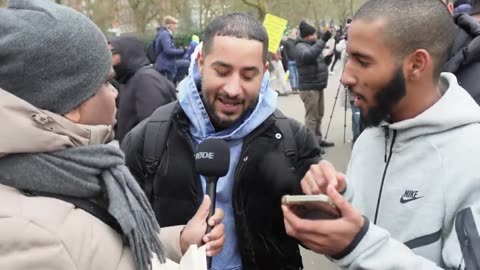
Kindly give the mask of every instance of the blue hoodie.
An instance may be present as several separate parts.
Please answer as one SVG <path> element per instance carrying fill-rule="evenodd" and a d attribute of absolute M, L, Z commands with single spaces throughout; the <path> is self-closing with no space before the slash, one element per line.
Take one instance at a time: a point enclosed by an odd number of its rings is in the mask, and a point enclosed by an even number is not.
<path fill-rule="evenodd" d="M 178 87 L 179 91 L 179 101 L 180 105 L 190 121 L 190 133 L 196 145 L 207 139 L 212 138 L 222 139 L 227 142 L 230 148 L 230 162 L 228 174 L 220 178 L 217 184 L 216 208 L 222 208 L 225 214 L 223 222 L 225 226 L 225 231 L 226 239 L 223 250 L 216 256 L 212 259 L 212 270 L 238 270 L 242 269 L 242 265 L 236 232 L 232 201 L 232 195 L 235 171 L 240 156 L 244 138 L 265 121 L 275 110 L 277 106 L 277 93 L 269 88 L 269 76 L 268 72 L 264 75 L 256 107 L 230 128 L 219 132 L 216 131 L 211 122 L 207 112 L 203 104 L 198 87 L 193 78 L 193 74 L 198 74 L 198 68 L 192 60 L 189 76 L 179 83 Z M 206 182 L 202 176 L 202 185 L 203 191 L 205 194 Z"/>

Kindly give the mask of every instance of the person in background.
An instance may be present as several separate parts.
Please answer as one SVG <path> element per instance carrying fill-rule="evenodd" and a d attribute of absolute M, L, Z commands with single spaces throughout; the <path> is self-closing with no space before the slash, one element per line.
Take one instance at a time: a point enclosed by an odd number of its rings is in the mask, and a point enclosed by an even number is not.
<path fill-rule="evenodd" d="M 300 37 L 296 42 L 296 61 L 298 66 L 299 78 L 299 84 L 300 96 L 304 104 L 305 110 L 305 124 L 316 136 L 321 147 L 333 147 L 335 143 L 324 141 L 321 130 L 321 124 L 325 109 L 324 94 L 324 90 L 327 86 L 328 82 L 328 64 L 331 60 L 332 56 L 332 51 L 325 49 L 327 41 L 331 38 L 332 33 L 329 30 L 324 33 L 321 39 L 317 39 L 316 29 L 304 21 L 299 24 Z"/>
<path fill-rule="evenodd" d="M 183 57 L 185 59 L 189 61 L 190 63 L 190 59 L 192 54 L 195 50 L 195 49 L 198 45 L 200 42 L 200 37 L 197 35 L 192 35 L 191 40 Z"/>
<path fill-rule="evenodd" d="M 480 105 L 480 85 L 478 77 L 480 73 L 480 23 L 472 17 L 465 13 L 461 13 L 453 16 L 453 19 L 456 25 L 455 37 L 454 42 L 447 54 L 447 59 L 442 67 L 442 71 L 454 73 L 459 83 L 474 99 Z M 455 9 L 450 0 L 443 0 L 452 15 Z"/>
<path fill-rule="evenodd" d="M 334 48 L 333 50 L 334 54 L 334 58 L 333 62 L 331 66 L 329 75 L 333 75 L 334 74 L 333 72 L 335 65 L 337 62 L 337 61 L 341 60 L 342 52 L 341 48 L 337 48 L 338 45 L 344 38 L 343 30 L 341 26 L 340 27 L 338 30 L 336 30 L 334 38 Z"/>
<path fill-rule="evenodd" d="M 297 94 L 299 93 L 298 89 L 299 79 L 298 70 L 296 60 L 296 54 L 295 43 L 298 36 L 298 30 L 295 28 L 289 31 L 287 39 L 280 42 L 283 47 L 282 54 L 282 63 L 285 63 L 284 68 L 286 67 L 289 73 L 289 80 L 292 88 L 292 92 Z"/>
<path fill-rule="evenodd" d="M 119 85 L 119 94 L 117 98 L 117 122 L 115 128 L 115 139 L 121 142 L 126 134 L 134 127 L 143 120 L 151 115 L 154 110 L 163 105 L 167 104 L 176 100 L 175 86 L 162 75 L 156 71 L 147 58 L 144 50 L 142 41 L 135 36 L 131 35 L 127 35 L 110 39 L 109 46 L 112 52 L 112 63 L 115 73 L 115 78 Z"/>
<path fill-rule="evenodd" d="M 174 83 L 176 83 L 182 79 L 185 75 L 189 65 L 189 61 L 184 59 L 176 59 L 182 57 L 185 53 L 187 49 L 180 48 L 176 48 L 174 40 L 172 36 L 176 30 L 179 21 L 175 18 L 171 16 L 165 16 L 163 20 L 163 26 L 159 28 L 155 42 L 155 49 L 157 56 L 154 66 L 161 74 Z"/>

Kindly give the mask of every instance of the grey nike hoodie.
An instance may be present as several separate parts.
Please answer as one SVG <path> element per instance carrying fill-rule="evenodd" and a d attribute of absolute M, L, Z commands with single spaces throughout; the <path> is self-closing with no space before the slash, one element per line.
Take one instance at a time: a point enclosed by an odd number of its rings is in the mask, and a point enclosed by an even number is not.
<path fill-rule="evenodd" d="M 364 235 L 351 252 L 336 262 L 341 267 L 351 269 L 479 269 L 480 239 L 478 234 L 480 221 L 480 126 L 480 108 L 466 91 L 458 85 L 456 77 L 449 73 L 442 73 L 440 81 L 441 99 L 417 117 L 381 127 L 367 129 L 359 138 L 353 150 L 347 173 L 347 189 L 344 195 L 359 211 L 369 219 L 368 228 L 364 227 Z"/>

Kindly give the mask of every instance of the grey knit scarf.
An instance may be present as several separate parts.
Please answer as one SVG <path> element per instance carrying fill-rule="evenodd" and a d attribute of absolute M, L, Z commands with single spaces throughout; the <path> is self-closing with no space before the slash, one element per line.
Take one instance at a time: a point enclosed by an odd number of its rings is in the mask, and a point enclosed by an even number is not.
<path fill-rule="evenodd" d="M 156 253 L 161 262 L 166 261 L 162 245 L 157 234 L 160 229 L 148 201 L 143 192 L 125 165 L 123 152 L 115 146 L 105 145 L 86 146 L 74 147 L 52 152 L 29 154 L 16 154 L 8 155 L 0 159 L 0 183 L 17 189 L 71 196 L 81 198 L 96 198 L 107 195 L 108 199 L 108 212 L 118 221 L 132 251 L 137 270 L 151 269 L 152 252 Z"/>

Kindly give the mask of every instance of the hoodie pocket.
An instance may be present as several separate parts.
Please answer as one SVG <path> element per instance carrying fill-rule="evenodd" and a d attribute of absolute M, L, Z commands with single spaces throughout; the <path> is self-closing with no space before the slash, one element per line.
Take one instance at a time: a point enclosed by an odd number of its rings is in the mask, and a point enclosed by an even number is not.
<path fill-rule="evenodd" d="M 466 208 L 459 212 L 457 215 L 455 223 L 455 227 L 460 245 L 465 266 L 465 270 L 476 269 L 480 269 L 480 238 L 475 221 L 472 210 L 471 208 Z"/>

